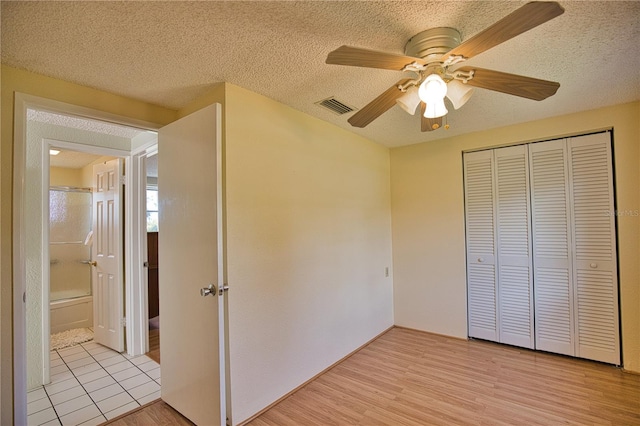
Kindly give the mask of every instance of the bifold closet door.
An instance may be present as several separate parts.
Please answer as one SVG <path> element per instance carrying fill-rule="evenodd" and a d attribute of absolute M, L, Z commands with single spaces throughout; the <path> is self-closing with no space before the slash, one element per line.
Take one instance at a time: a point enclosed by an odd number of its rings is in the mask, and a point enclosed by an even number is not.
<path fill-rule="evenodd" d="M 529 195 L 527 147 L 525 145 L 464 154 L 467 246 L 469 336 L 530 348 L 534 347 L 533 328 L 533 319 Z"/>
<path fill-rule="evenodd" d="M 491 150 L 468 153 L 464 154 L 465 212 L 466 217 L 467 255 L 468 329 L 469 336 L 494 341 L 498 341 L 496 301 L 496 248 L 495 244 L 496 236 L 494 208 L 494 179 L 493 154 Z"/>
<path fill-rule="evenodd" d="M 570 188 L 573 211 L 573 236 L 575 249 L 573 269 L 574 277 L 574 293 L 576 313 L 574 319 L 577 330 L 576 356 L 620 365 L 617 259 L 615 232 L 615 216 L 613 190 L 612 156 L 609 132 L 572 138 L 568 140 Z"/>
<path fill-rule="evenodd" d="M 532 215 L 535 304 L 535 331 L 536 349 L 568 355 L 574 355 L 574 295 L 573 297 L 571 250 L 572 245 L 570 228 L 569 175 L 567 157 L 566 139 L 536 143 L 529 145 L 531 188 L 531 205 Z"/>
<path fill-rule="evenodd" d="M 533 328 L 534 316 L 532 300 L 533 294 L 529 194 L 529 179 L 527 145 L 493 149 L 495 163 L 495 188 L 497 236 L 497 264 L 498 268 L 497 279 L 498 320 L 499 342 L 529 348 L 534 348 L 534 337 Z"/>
<path fill-rule="evenodd" d="M 467 241 L 467 269 L 469 336 L 520 346 L 616 364 L 620 364 L 617 259 L 616 254 L 614 194 L 610 132 L 464 154 L 465 205 Z"/>
<path fill-rule="evenodd" d="M 536 348 L 542 350 L 615 364 L 620 364 L 617 270 L 611 146 L 609 132 L 533 144 L 529 145 L 531 177 L 531 200 L 532 212 Z"/>

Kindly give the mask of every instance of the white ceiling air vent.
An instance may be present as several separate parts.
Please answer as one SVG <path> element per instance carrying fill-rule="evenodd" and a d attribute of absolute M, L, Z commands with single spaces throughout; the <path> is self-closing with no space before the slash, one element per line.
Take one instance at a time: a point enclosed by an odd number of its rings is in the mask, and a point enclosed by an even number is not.
<path fill-rule="evenodd" d="M 325 108 L 338 115 L 342 115 L 356 110 L 356 108 L 349 106 L 333 97 L 332 97 L 316 102 L 315 104 Z"/>

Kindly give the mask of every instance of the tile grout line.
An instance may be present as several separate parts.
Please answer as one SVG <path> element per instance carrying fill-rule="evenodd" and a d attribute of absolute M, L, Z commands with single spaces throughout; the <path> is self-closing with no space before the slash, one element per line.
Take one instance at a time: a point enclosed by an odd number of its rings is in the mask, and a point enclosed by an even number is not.
<path fill-rule="evenodd" d="M 89 355 L 100 367 L 100 368 L 106 372 L 108 376 L 112 378 L 122 389 L 125 392 L 137 403 L 137 401 L 120 383 L 119 381 L 112 376 L 100 362 L 100 361 L 93 356 L 83 345 L 81 342 L 82 349 L 83 348 Z M 105 412 L 102 411 L 102 410 L 93 399 L 82 383 L 79 384 L 83 387 L 83 388 L 98 410 L 104 418 L 108 420 Z M 109 411 L 113 411 L 127 404 L 123 404 L 122 406 L 117 407 Z M 118 355 L 120 355 L 121 354 L 109 348 L 109 349 Z M 104 353 L 108 351 L 102 351 L 104 352 L 100 352 L 100 353 Z M 140 406 L 139 402 L 137 406 Z M 99 390 L 100 389 L 96 389 L 95 391 Z M 109 398 L 104 398 L 107 399 L 112 397 L 107 397 Z M 99 388 L 101 389 L 105 388 L 103 387 L 104 388 Z M 98 380 L 100 379 L 95 379 Z M 92 382 L 87 382 L 90 383 Z"/>
<path fill-rule="evenodd" d="M 113 377 L 111 373 L 103 367 L 103 368 L 112 379 L 116 381 L 129 396 L 139 405 L 137 406 L 141 406 L 141 405 L 135 397 L 133 397 L 125 387 L 121 385 L 119 381 L 114 377 Z M 127 361 L 136 368 L 143 373 L 145 372 L 143 371 L 137 367 L 137 365 L 132 362 L 127 357 L 126 361 Z M 99 361 L 95 360 L 101 365 L 102 368 L 102 366 Z M 150 378 L 148 375 L 146 376 Z M 131 376 L 134 377 L 136 376 Z M 116 407 L 119 408 L 121 407 Z"/>
<path fill-rule="evenodd" d="M 86 352 L 99 366 L 103 370 L 107 373 L 108 377 L 110 377 L 121 387 L 124 392 L 122 393 L 127 393 L 138 406 L 141 406 L 139 400 L 132 395 L 120 382 L 120 381 L 115 378 L 100 362 L 97 358 L 84 347 L 83 342 L 77 346 L 81 346 L 84 352 Z M 106 420 L 106 413 L 99 407 L 97 403 L 90 394 L 90 392 L 85 388 L 84 384 L 80 382 L 78 378 L 83 375 L 77 375 L 69 366 L 60 353 L 56 350 L 55 350 L 58 355 L 63 363 L 68 369 L 68 370 L 77 381 L 91 401 L 92 403 Z M 148 378 L 154 383 L 161 387 L 161 385 L 154 379 L 150 376 L 136 364 L 135 364 L 130 360 L 134 358 L 126 358 L 125 356 L 125 361 L 129 362 L 129 363 Z M 50 402 L 59 422 L 62 424 L 61 418 L 58 414 L 54 404 L 46 390 L 43 385 L 45 392 Z M 128 403 L 115 408 L 109 412 L 120 408 L 125 405 L 130 404 Z M 86 407 L 82 407 L 77 410 L 72 411 L 66 414 L 67 415 Z M 138 387 L 147 384 L 145 383 L 137 386 L 131 389 L 134 389 Z M 141 398 L 149 395 L 154 392 L 152 392 L 147 395 L 143 395 Z M 122 355 L 114 351 L 112 351 L 117 355 Z M 95 417 L 86 421 L 95 419 L 100 416 Z M 103 388 L 99 388 L 94 390 L 94 392 L 98 390 Z M 108 351 L 104 351 L 99 353 L 104 353 Z M 85 374 L 89 374 L 93 372 L 89 372 Z M 111 351 L 113 349 L 107 348 Z M 150 359 L 150 361 L 156 362 L 154 361 Z M 98 371 L 97 369 L 93 371 Z M 87 383 L 94 382 L 92 381 Z M 110 358 L 105 358 L 108 359 Z M 134 377 L 136 376 L 131 376 Z M 95 379 L 98 380 L 100 379 Z M 76 398 L 71 398 L 74 399 Z"/>
<path fill-rule="evenodd" d="M 58 420 L 59 424 L 62 425 L 62 421 L 60 420 L 60 416 L 59 416 L 54 404 L 47 390 L 43 384 L 42 387 L 42 388 L 45 393 L 46 397 L 48 398 L 57 420 Z M 63 362 L 62 358 L 56 350 L 56 352 L 62 361 Z"/>
<path fill-rule="evenodd" d="M 45 393 L 45 397 L 37 399 L 27 403 L 27 405 L 34 402 L 47 398 L 51 404 L 51 407 L 45 407 L 39 410 L 27 415 L 27 417 L 41 412 L 49 408 L 53 408 L 53 403 L 49 397 L 49 396 L 45 389 L 44 390 L 44 385 L 40 385 L 40 387 L 43 391 Z M 31 389 L 33 390 L 27 392 L 28 395 L 28 393 L 37 391 L 39 389 L 35 388 L 37 389 Z"/>
<path fill-rule="evenodd" d="M 120 384 L 120 381 L 115 378 L 95 357 L 83 346 L 83 348 L 100 366 L 116 383 L 122 387 L 122 388 L 133 400 L 135 402 L 140 406 L 142 405 L 138 400 L 138 399 L 133 396 L 125 387 Z M 125 361 L 129 362 L 132 366 L 136 368 L 153 382 L 161 386 L 161 384 L 159 384 L 144 371 L 138 367 L 138 365 L 134 363 L 130 360 L 134 358 L 129 358 L 125 357 Z M 102 410 L 94 403 L 98 408 L 101 413 L 106 417 L 105 413 L 102 413 Z M 146 384 L 147 383 L 143 383 L 143 384 L 137 386 L 131 389 L 134 389 L 139 386 Z M 112 351 L 118 355 L 122 355 L 121 354 L 114 351 Z M 114 408 L 114 410 L 118 408 L 123 407 L 121 406 L 119 407 Z M 105 352 L 100 352 L 103 353 L 108 351 L 103 351 Z M 146 394 L 142 397 L 147 396 Z M 140 356 L 144 356 L 144 353 L 143 355 Z M 154 360 L 149 359 L 152 361 Z M 123 406 L 126 405 L 125 403 Z M 136 376 L 131 376 L 134 377 Z"/>
<path fill-rule="evenodd" d="M 82 383 L 78 380 L 78 376 L 77 376 L 57 350 L 56 351 L 64 364 L 69 370 L 73 376 L 77 381 L 91 401 L 92 403 L 106 420 L 106 417 L 95 401 L 93 399 L 87 390 Z M 86 349 L 82 344 L 76 345 L 82 347 L 83 350 L 97 362 L 90 353 Z M 87 407 L 82 407 L 78 409 L 65 414 L 65 416 L 77 411 Z M 63 423 L 60 416 L 57 417 L 61 425 Z M 87 420 L 85 422 L 96 418 L 100 416 L 95 417 Z M 54 405 L 54 410 L 57 416 L 57 412 Z M 98 363 L 99 366 L 104 369 L 101 364 Z M 75 397 L 71 400 L 76 399 Z"/>

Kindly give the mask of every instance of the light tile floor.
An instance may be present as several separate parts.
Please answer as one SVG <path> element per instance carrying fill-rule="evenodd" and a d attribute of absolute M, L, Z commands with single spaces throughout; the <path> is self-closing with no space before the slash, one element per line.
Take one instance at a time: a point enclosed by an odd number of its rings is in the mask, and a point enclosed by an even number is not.
<path fill-rule="evenodd" d="M 28 425 L 61 425 L 65 426 L 78 425 L 97 425 L 143 405 L 160 397 L 160 365 L 146 356 L 129 357 L 93 342 L 88 342 L 73 347 L 51 352 L 51 383 L 28 392 L 27 397 Z"/>

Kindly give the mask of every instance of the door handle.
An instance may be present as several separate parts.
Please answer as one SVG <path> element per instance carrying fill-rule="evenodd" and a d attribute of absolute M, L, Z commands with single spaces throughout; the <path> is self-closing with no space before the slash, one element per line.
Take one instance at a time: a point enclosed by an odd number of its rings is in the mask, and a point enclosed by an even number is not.
<path fill-rule="evenodd" d="M 90 265 L 96 267 L 97 265 L 97 261 L 85 260 L 80 262 L 83 264 L 85 264 Z"/>
<path fill-rule="evenodd" d="M 210 284 L 208 287 L 202 288 L 201 287 L 200 292 L 201 296 L 205 297 L 211 295 L 216 295 L 218 291 L 217 290 L 215 285 L 214 284 Z"/>

